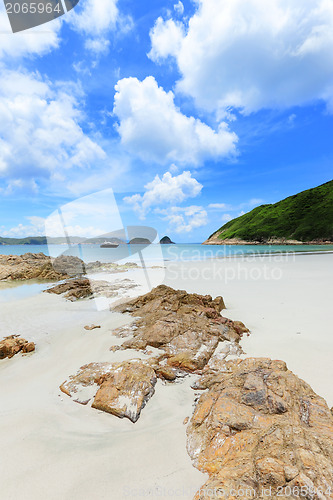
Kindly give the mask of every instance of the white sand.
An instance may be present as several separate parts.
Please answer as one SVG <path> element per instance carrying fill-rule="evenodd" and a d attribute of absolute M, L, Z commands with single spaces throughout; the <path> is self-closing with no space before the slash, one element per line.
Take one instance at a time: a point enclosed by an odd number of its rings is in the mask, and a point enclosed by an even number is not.
<path fill-rule="evenodd" d="M 189 292 L 224 296 L 227 309 L 222 314 L 232 319 L 243 321 L 253 334 L 243 339 L 242 346 L 248 356 L 269 357 L 286 361 L 290 370 L 308 382 L 317 393 L 326 399 L 330 407 L 333 406 L 333 365 L 332 361 L 333 347 L 332 297 L 333 279 L 333 254 L 307 255 L 241 258 L 232 258 L 207 262 L 186 263 L 175 265 L 169 262 L 165 283 L 171 286 L 182 287 Z"/>
<path fill-rule="evenodd" d="M 207 476 L 194 469 L 187 454 L 184 418 L 192 413 L 193 394 L 188 377 L 182 384 L 164 385 L 158 381 L 155 393 L 136 424 L 77 404 L 59 391 L 59 385 L 83 364 L 94 361 L 110 361 L 141 356 L 133 351 L 111 353 L 109 346 L 122 341 L 111 335 L 111 330 L 129 321 L 125 316 L 95 309 L 93 301 L 70 303 L 57 296 L 44 294 L 1 304 L 0 338 L 17 332 L 38 344 L 36 353 L 0 361 L 0 386 L 1 500 L 70 500 L 144 498 L 173 498 L 192 499 L 194 491 L 204 484 Z M 333 373 L 331 358 L 333 339 L 331 323 L 331 287 L 333 280 L 333 255 L 304 255 L 279 262 L 264 258 L 249 262 L 238 259 L 206 262 L 167 264 L 165 283 L 192 292 L 224 296 L 228 309 L 224 314 L 231 318 L 242 320 L 252 331 L 251 337 L 243 339 L 243 346 L 248 355 L 284 359 L 292 370 L 311 384 L 313 388 L 333 406 L 333 390 L 330 383 Z M 93 323 L 102 325 L 101 329 L 86 332 L 83 327 Z M 135 278 L 137 270 L 118 276 L 114 279 Z"/>

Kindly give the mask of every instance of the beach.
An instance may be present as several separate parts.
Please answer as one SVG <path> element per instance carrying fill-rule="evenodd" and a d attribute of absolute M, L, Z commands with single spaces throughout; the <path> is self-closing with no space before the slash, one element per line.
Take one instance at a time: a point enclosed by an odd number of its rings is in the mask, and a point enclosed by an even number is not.
<path fill-rule="evenodd" d="M 185 418 L 192 416 L 195 393 L 190 387 L 196 376 L 192 375 L 174 384 L 163 384 L 159 379 L 153 396 L 135 424 L 76 403 L 59 390 L 60 384 L 83 365 L 95 361 L 112 361 L 134 358 L 147 359 L 147 355 L 132 350 L 112 352 L 108 349 L 121 341 L 112 335 L 112 330 L 133 320 L 130 316 L 97 309 L 94 301 L 67 302 L 63 297 L 41 293 L 2 303 L 0 338 L 16 333 L 36 343 L 36 353 L 0 361 L 0 436 L 4 457 L 0 466 L 3 481 L 1 497 L 5 499 L 68 499 L 182 498 L 190 500 L 208 477 L 194 468 L 186 451 Z M 267 357 L 284 360 L 292 371 L 311 385 L 315 392 L 326 399 L 329 406 L 333 406 L 331 353 L 333 345 L 333 332 L 330 325 L 331 289 L 333 278 L 333 253 L 312 255 L 295 255 L 217 259 L 203 261 L 165 262 L 165 276 L 160 269 L 149 269 L 149 275 L 171 287 L 201 294 L 222 295 L 227 308 L 222 314 L 228 318 L 242 321 L 252 332 L 240 341 L 246 357 Z M 110 275 L 109 280 L 129 280 L 142 283 L 142 271 L 134 269 L 120 275 Z M 101 325 L 101 329 L 86 331 L 83 327 L 89 324 Z M 145 289 L 137 287 L 130 295 L 144 293 Z"/>

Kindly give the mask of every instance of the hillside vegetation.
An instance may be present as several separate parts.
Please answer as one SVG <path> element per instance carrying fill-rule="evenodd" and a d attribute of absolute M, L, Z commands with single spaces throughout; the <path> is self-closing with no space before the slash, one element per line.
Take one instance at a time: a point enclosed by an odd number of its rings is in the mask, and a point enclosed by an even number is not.
<path fill-rule="evenodd" d="M 264 205 L 257 207 L 250 212 L 228 222 L 209 237 L 205 243 L 226 243 L 230 240 L 235 239 L 250 242 L 267 242 L 271 240 L 297 240 L 301 242 L 320 241 L 333 241 L 333 180 L 322 185 L 299 193 L 274 204 Z"/>

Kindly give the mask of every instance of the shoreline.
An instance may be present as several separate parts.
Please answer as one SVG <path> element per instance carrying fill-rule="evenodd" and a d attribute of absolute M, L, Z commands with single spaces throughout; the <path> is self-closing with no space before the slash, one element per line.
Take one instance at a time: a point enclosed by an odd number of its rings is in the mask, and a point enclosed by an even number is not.
<path fill-rule="evenodd" d="M 92 498 L 109 499 L 111 494 L 117 499 L 138 498 L 149 489 L 161 498 L 169 498 L 168 491 L 182 491 L 181 499 L 192 500 L 195 492 L 204 484 L 206 475 L 195 469 L 186 451 L 184 418 L 192 415 L 196 392 L 189 387 L 195 376 L 190 376 L 175 385 L 164 385 L 158 381 L 155 393 L 136 424 L 78 404 L 60 392 L 59 385 L 83 364 L 136 358 L 147 359 L 147 355 L 133 350 L 110 352 L 108 347 L 123 342 L 112 335 L 112 329 L 131 322 L 134 318 L 104 309 L 99 311 L 94 299 L 69 303 L 62 297 L 45 293 L 6 303 L 0 329 L 0 337 L 16 332 L 36 343 L 36 353 L 25 356 L 20 355 L 0 363 L 0 395 L 2 401 L 0 435 L 6 454 L 3 475 L 7 478 L 2 492 L 6 498 L 23 497 L 27 500 L 56 500 L 60 498 L 78 500 Z M 157 268 L 148 271 L 170 287 L 204 295 L 223 296 L 227 307 L 222 314 L 233 320 L 241 320 L 251 331 L 251 335 L 240 340 L 245 353 L 239 357 L 269 357 L 286 361 L 289 369 L 304 380 L 333 407 L 331 352 L 333 348 L 333 337 L 330 333 L 330 301 L 329 292 L 333 278 L 333 253 L 310 254 L 306 252 L 300 259 L 297 253 L 285 259 L 247 261 L 246 255 L 241 259 L 221 259 L 166 263 L 165 276 Z M 143 270 L 135 269 L 109 276 L 112 281 L 129 279 L 140 282 Z M 84 324 L 101 324 L 100 330 L 85 332 Z M 281 271 L 279 279 L 270 274 L 275 268 Z M 22 486 L 18 486 L 16 478 L 19 472 Z"/>

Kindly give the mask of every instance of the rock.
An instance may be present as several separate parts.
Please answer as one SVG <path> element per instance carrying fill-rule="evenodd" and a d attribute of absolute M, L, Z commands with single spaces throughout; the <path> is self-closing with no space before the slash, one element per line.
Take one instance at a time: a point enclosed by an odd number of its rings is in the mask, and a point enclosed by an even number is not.
<path fill-rule="evenodd" d="M 147 364 L 140 360 L 134 359 L 119 364 L 105 376 L 100 380 L 102 382 L 92 405 L 93 408 L 108 412 L 120 418 L 126 417 L 135 423 L 140 416 L 141 411 L 147 402 L 154 393 L 154 387 L 157 381 L 155 371 Z"/>
<path fill-rule="evenodd" d="M 130 245 L 135 245 L 133 244 L 140 245 L 150 245 L 151 243 L 149 239 L 138 237 L 131 239 L 129 242 Z"/>
<path fill-rule="evenodd" d="M 126 262 L 125 264 L 109 263 L 103 263 L 99 261 L 89 263 L 85 264 L 86 272 L 91 274 L 94 273 L 104 272 L 113 273 L 122 273 L 127 271 L 130 269 L 134 269 L 139 268 L 138 264 L 131 262 Z"/>
<path fill-rule="evenodd" d="M 175 244 L 175 243 L 171 241 L 171 240 L 168 236 L 164 236 L 163 239 L 162 237 L 159 243 L 162 244 Z"/>
<path fill-rule="evenodd" d="M 85 264 L 82 260 L 77 257 L 71 256 L 61 255 L 53 260 L 53 267 L 55 271 L 62 275 L 74 277 L 74 276 L 78 277 L 86 274 Z"/>
<path fill-rule="evenodd" d="M 20 352 L 27 353 L 33 352 L 35 349 L 35 345 L 33 342 L 29 342 L 25 339 L 17 335 L 13 335 L 5 338 L 0 342 L 0 359 L 11 358 L 15 355 Z"/>
<path fill-rule="evenodd" d="M 92 407 L 112 414 L 120 418 L 126 417 L 135 423 L 140 416 L 141 411 L 154 393 L 154 387 L 157 380 L 155 372 L 147 362 L 136 359 L 119 363 L 93 363 L 83 366 L 76 375 L 72 376 L 60 386 L 61 391 L 73 398 L 73 400 L 82 404 L 86 404 L 94 397 Z"/>
<path fill-rule="evenodd" d="M 35 351 L 35 346 L 34 342 L 27 342 L 27 343 L 23 345 L 22 352 L 25 353 L 29 353 Z"/>
<path fill-rule="evenodd" d="M 189 421 L 189 417 L 186 417 L 183 422 L 183 425 L 187 425 Z"/>
<path fill-rule="evenodd" d="M 74 301 L 81 299 L 101 296 L 109 298 L 117 297 L 120 292 L 134 288 L 139 285 L 127 279 L 111 283 L 107 281 L 100 281 L 90 280 L 86 278 L 82 278 L 78 279 L 71 279 L 43 291 L 45 292 L 60 295 L 64 294 L 64 296 L 67 300 Z"/>
<path fill-rule="evenodd" d="M 35 254 L 27 253 L 21 256 L 15 255 L 0 255 L 0 280 L 10 281 L 15 280 L 22 280 L 39 279 L 57 281 L 65 278 L 68 276 L 65 270 L 60 266 L 58 269 L 54 268 L 52 259 L 42 253 Z M 76 263 L 76 258 L 69 257 L 68 259 L 75 259 Z"/>
<path fill-rule="evenodd" d="M 231 341 L 238 343 L 243 333 L 249 331 L 241 322 L 235 322 L 221 316 L 220 312 L 226 307 L 222 297 L 215 298 L 193 294 L 161 285 L 145 295 L 126 303 L 117 306 L 112 309 L 123 313 L 128 312 L 133 316 L 138 317 L 132 325 L 117 329 L 116 334 L 120 336 L 128 336 L 132 333 L 131 337 L 122 344 L 122 349 L 138 349 L 145 350 L 148 346 L 163 349 L 166 355 L 168 365 L 177 369 L 191 372 L 201 370 L 207 363 L 215 351 L 219 343 L 225 341 Z"/>
<path fill-rule="evenodd" d="M 84 329 L 90 331 L 95 329 L 99 329 L 102 327 L 99 325 L 93 325 L 95 324 L 89 326 L 89 325 L 84 326 Z"/>
<path fill-rule="evenodd" d="M 232 498 L 242 498 L 241 490 L 254 491 L 257 498 L 266 498 L 262 490 L 272 488 L 271 498 L 278 498 L 277 490 L 282 487 L 282 498 L 287 498 L 289 494 L 283 494 L 283 490 L 286 486 L 303 488 L 307 493 L 304 498 L 332 498 L 332 495 L 309 494 L 309 487 L 313 487 L 315 491 L 326 491 L 333 485 L 333 419 L 331 413 L 324 400 L 315 394 L 311 387 L 288 370 L 284 362 L 261 358 L 250 358 L 242 360 L 235 360 L 224 362 L 224 372 L 207 368 L 201 388 L 209 389 L 200 397 L 187 429 L 187 447 L 189 455 L 198 469 L 209 474 L 209 479 L 196 496 L 196 500 L 220 499 L 218 491 L 233 492 Z M 218 492 L 212 496 L 206 492 Z"/>
<path fill-rule="evenodd" d="M 64 294 L 64 296 L 67 300 L 74 301 L 80 299 L 91 297 L 93 296 L 93 293 L 90 280 L 88 279 L 72 279 L 65 282 L 59 284 L 43 291 L 47 293 L 60 295 Z"/>
<path fill-rule="evenodd" d="M 114 366 L 110 363 L 104 362 L 106 363 L 92 363 L 82 366 L 76 374 L 72 376 L 59 387 L 61 391 L 71 397 L 73 400 L 82 404 L 87 404 L 95 395 L 98 389 L 98 385 L 97 384 L 101 377 L 110 371 Z"/>
<path fill-rule="evenodd" d="M 157 376 L 162 379 L 168 381 L 172 381 L 176 380 L 177 376 L 179 375 L 179 371 L 174 368 L 168 366 L 164 366 L 158 365 L 155 370 Z"/>

